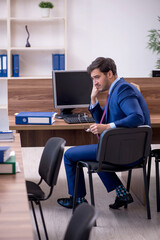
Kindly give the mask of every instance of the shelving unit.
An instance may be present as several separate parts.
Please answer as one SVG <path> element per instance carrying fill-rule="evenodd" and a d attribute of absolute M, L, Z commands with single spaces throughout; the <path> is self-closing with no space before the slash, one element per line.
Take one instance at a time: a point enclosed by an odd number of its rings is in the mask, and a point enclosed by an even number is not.
<path fill-rule="evenodd" d="M 67 31 L 66 26 L 66 0 L 51 0 L 54 6 L 54 8 L 50 10 L 50 17 L 46 18 L 41 18 L 41 8 L 38 6 L 41 0 L 0 0 L 0 35 L 2 36 L 0 40 L 0 54 L 7 54 L 8 66 L 8 77 L 3 80 L 10 79 L 14 80 L 12 69 L 12 54 L 19 54 L 19 67 L 20 71 L 19 75 L 19 79 L 27 79 L 25 78 L 34 79 L 45 79 L 51 78 L 52 74 L 52 54 L 57 53 L 61 53 L 65 54 L 65 69 L 67 69 L 67 65 L 66 34 Z M 30 33 L 29 42 L 32 47 L 26 47 L 26 44 L 28 35 L 25 28 L 26 24 Z"/>
<path fill-rule="evenodd" d="M 35 79 L 51 79 L 53 66 L 52 65 L 52 54 L 57 53 L 61 54 L 61 53 L 65 54 L 65 69 L 67 69 L 66 31 L 67 32 L 66 25 L 66 0 L 49 0 L 54 4 L 54 8 L 50 10 L 50 17 L 46 18 L 41 18 L 41 8 L 38 6 L 41 0 L 0 0 L 0 55 L 7 54 L 7 67 L 8 73 L 7 77 L 0 77 L 0 125 L 4 122 L 4 119 L 8 119 L 8 80 L 13 81 L 17 79 L 20 81 L 24 81 L 31 78 L 34 82 Z M 19 54 L 19 77 L 13 77 L 12 64 L 12 54 Z M 32 47 L 26 47 L 26 44 L 28 35 L 25 28 L 26 24 L 30 33 L 29 42 Z M 0 131 L 2 130 L 0 126 Z"/>

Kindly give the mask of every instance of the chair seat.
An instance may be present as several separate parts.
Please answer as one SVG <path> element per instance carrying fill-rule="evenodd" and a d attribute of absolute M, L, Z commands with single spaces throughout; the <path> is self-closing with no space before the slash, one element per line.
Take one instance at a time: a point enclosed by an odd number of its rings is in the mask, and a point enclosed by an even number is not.
<path fill-rule="evenodd" d="M 30 181 L 26 181 L 26 185 L 27 189 L 28 197 L 29 200 L 43 200 L 45 197 L 45 195 L 41 188 L 40 188 L 38 184 L 35 183 Z"/>
<path fill-rule="evenodd" d="M 108 163 L 104 163 L 102 164 L 103 172 L 107 171 L 105 172 L 111 172 L 109 171 L 114 172 L 112 171 L 116 172 L 120 172 L 129 170 L 133 168 L 133 166 L 116 165 L 114 164 Z M 94 162 L 88 161 L 84 162 L 80 161 L 79 163 L 83 165 L 84 166 L 88 165 L 89 169 L 91 169 L 91 171 L 95 172 L 99 172 L 98 170 L 99 164 L 98 162 Z M 139 165 L 137 166 L 138 168 L 139 166 Z M 134 167 L 136 168 L 136 166 Z"/>

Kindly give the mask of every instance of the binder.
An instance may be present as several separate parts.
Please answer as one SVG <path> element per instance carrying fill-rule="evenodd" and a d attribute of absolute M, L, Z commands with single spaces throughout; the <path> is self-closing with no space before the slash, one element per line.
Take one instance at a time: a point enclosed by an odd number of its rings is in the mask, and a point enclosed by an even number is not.
<path fill-rule="evenodd" d="M 3 72 L 2 71 L 3 67 L 2 62 L 2 55 L 0 55 L 0 77 L 3 77 Z"/>
<path fill-rule="evenodd" d="M 65 70 L 65 55 L 63 54 L 59 54 L 59 62 L 60 66 L 59 64 L 59 70 Z"/>
<path fill-rule="evenodd" d="M 12 61 L 13 73 L 13 77 L 19 77 L 19 55 L 17 54 L 13 54 L 12 57 Z"/>
<path fill-rule="evenodd" d="M 16 158 L 15 153 L 16 152 L 12 151 L 10 156 L 8 160 L 6 162 L 0 163 L 0 174 L 15 174 L 16 172 Z"/>
<path fill-rule="evenodd" d="M 45 125 L 50 125 L 55 121 L 55 117 L 56 113 L 54 112 L 21 112 L 15 115 L 15 122 L 16 124 L 33 125 L 38 125 L 36 124 Z"/>
<path fill-rule="evenodd" d="M 59 70 L 59 54 L 52 54 L 52 62 L 53 70 Z"/>
<path fill-rule="evenodd" d="M 2 55 L 2 75 L 3 77 L 7 77 L 7 55 Z"/>

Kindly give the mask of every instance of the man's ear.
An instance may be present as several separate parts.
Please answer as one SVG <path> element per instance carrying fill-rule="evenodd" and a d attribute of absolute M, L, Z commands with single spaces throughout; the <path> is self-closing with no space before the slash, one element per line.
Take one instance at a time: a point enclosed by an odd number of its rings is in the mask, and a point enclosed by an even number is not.
<path fill-rule="evenodd" d="M 107 77 L 111 79 L 113 77 L 113 73 L 110 69 L 107 73 Z"/>

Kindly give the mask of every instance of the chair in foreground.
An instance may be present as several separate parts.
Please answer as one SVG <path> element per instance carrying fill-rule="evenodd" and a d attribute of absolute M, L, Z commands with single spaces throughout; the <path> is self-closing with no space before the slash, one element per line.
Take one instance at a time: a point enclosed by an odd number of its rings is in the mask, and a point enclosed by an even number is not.
<path fill-rule="evenodd" d="M 87 240 L 89 239 L 91 230 L 96 220 L 98 214 L 97 213 L 94 207 L 86 203 L 82 203 L 76 208 L 73 215 L 72 216 L 67 228 L 64 238 L 64 240 Z"/>
<path fill-rule="evenodd" d="M 97 162 L 93 162 L 85 161 L 87 162 L 79 161 L 77 164 L 76 173 L 75 188 L 73 204 L 73 212 L 76 205 L 77 187 L 78 189 L 79 172 L 80 168 L 87 167 L 88 169 L 89 183 L 91 203 L 93 205 L 95 205 L 94 196 L 92 176 L 92 173 L 105 172 L 118 172 L 129 171 L 128 178 L 127 186 L 127 190 L 129 191 L 131 178 L 132 169 L 138 168 L 142 168 L 143 170 L 145 193 L 147 211 L 147 215 L 148 219 L 151 219 L 150 207 L 149 198 L 149 186 L 146 172 L 148 157 L 150 152 L 150 148 L 152 136 L 152 132 L 151 127 L 147 125 L 148 126 L 141 126 L 137 128 L 120 128 L 110 129 L 103 131 L 100 137 L 98 145 L 97 156 Z"/>
<path fill-rule="evenodd" d="M 48 239 L 48 236 L 44 218 L 42 210 L 41 203 L 39 202 L 47 200 L 51 195 L 53 190 L 54 185 L 56 185 L 60 167 L 63 155 L 65 143 L 65 140 L 61 138 L 55 137 L 53 137 L 48 140 L 44 148 L 41 158 L 39 166 L 39 171 L 40 179 L 39 183 L 35 183 L 30 181 L 26 181 L 27 192 L 28 196 L 28 200 L 30 201 L 33 214 L 35 222 L 38 238 L 41 239 L 38 223 L 33 202 L 37 205 L 39 206 L 39 208 L 46 239 Z M 42 190 L 41 185 L 43 181 L 46 183 L 49 189 L 47 194 Z"/>
<path fill-rule="evenodd" d="M 151 157 L 155 157 L 155 165 L 156 181 L 156 196 L 157 208 L 157 212 L 160 212 L 160 196 L 159 181 L 159 170 L 160 154 L 160 149 L 153 149 L 151 152 Z"/>

